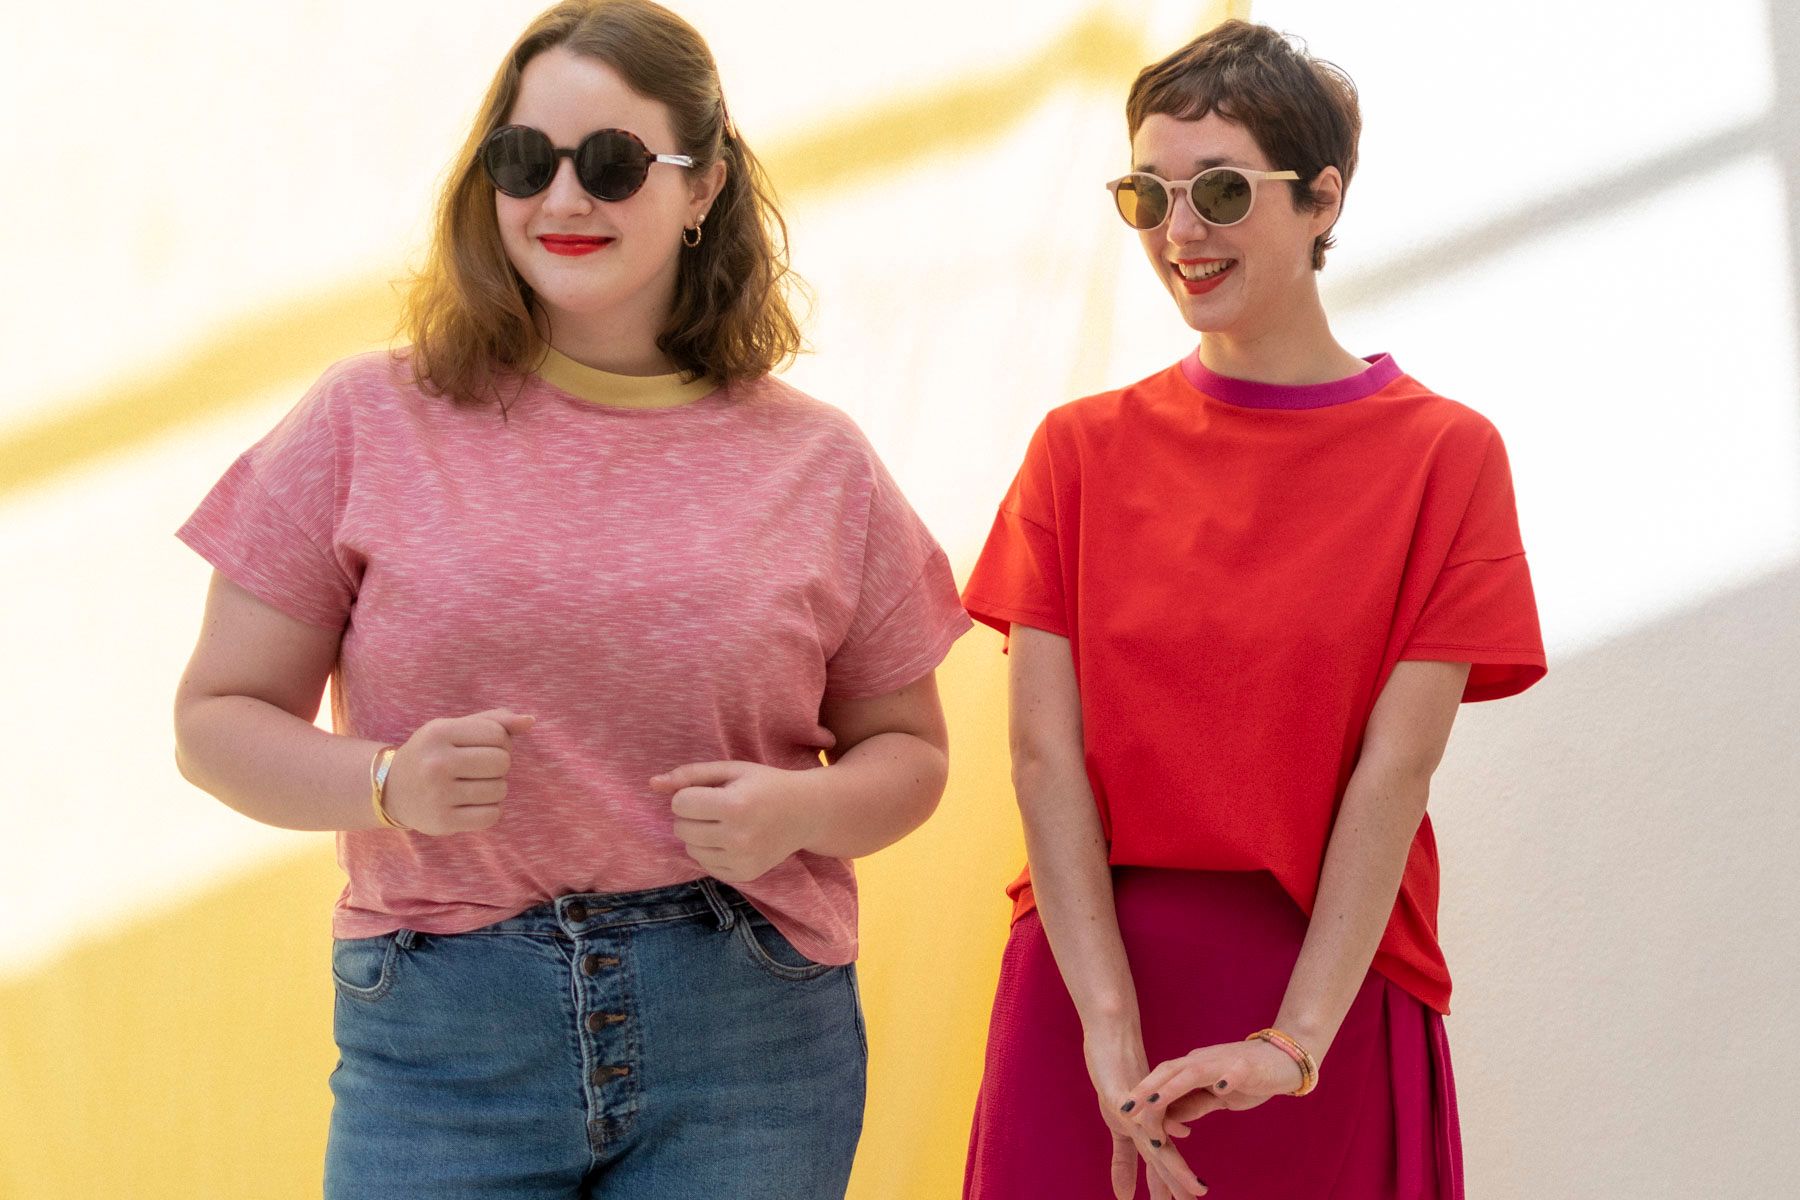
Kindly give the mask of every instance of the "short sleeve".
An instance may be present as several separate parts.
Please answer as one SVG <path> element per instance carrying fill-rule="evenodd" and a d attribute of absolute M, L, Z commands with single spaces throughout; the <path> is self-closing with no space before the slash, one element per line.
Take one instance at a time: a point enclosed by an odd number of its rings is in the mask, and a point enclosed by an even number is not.
<path fill-rule="evenodd" d="M 1509 464 L 1502 441 L 1495 431 L 1486 443 L 1472 491 L 1444 561 L 1400 659 L 1469 662 L 1472 667 L 1462 700 L 1466 702 L 1496 699 L 1520 693 L 1545 675 L 1546 664 L 1531 578 L 1519 532 Z"/>
<path fill-rule="evenodd" d="M 1057 528 L 1047 420 L 1035 431 L 1020 469 L 1002 502 L 985 544 L 963 592 L 963 604 L 972 617 L 1006 634 L 1014 622 L 1067 637 L 1072 634 L 1064 597 L 1062 559 Z"/>
<path fill-rule="evenodd" d="M 334 549 L 334 536 L 346 474 L 347 416 L 334 410 L 333 373 L 328 373 L 270 433 L 237 458 L 176 535 L 233 582 L 289 616 L 315 626 L 340 631 L 348 620 L 358 581 L 353 570 Z"/>
<path fill-rule="evenodd" d="M 868 451 L 871 475 L 866 529 L 855 606 L 845 636 L 827 661 L 825 695 L 842 700 L 880 696 L 919 680 L 938 666 L 957 639 L 972 626 L 959 602 L 950 561 L 872 450 Z"/>

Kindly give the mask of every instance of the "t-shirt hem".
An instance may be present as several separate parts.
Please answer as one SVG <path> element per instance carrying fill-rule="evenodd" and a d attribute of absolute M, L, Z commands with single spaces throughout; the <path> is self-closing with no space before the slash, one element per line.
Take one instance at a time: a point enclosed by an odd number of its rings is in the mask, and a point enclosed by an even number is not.
<path fill-rule="evenodd" d="M 1450 980 L 1425 974 L 1405 960 L 1386 953 L 1378 952 L 1371 964 L 1371 969 L 1439 1015 L 1449 1015 Z"/>
<path fill-rule="evenodd" d="M 404 929 L 430 936 L 452 936 L 469 934 L 513 918 L 552 899 L 548 897 L 532 900 L 517 907 L 499 906 L 474 912 L 473 920 L 457 918 L 453 913 L 404 917 L 362 909 L 350 910 L 341 906 L 332 911 L 331 936 L 338 940 L 353 940 L 390 935 Z M 853 934 L 843 942 L 816 942 L 797 930 L 785 929 L 747 894 L 744 898 L 775 925 L 802 955 L 821 965 L 842 967 L 858 960 L 860 948 L 859 938 Z"/>
<path fill-rule="evenodd" d="M 176 532 L 176 537 L 232 582 L 263 602 L 301 623 L 330 632 L 342 632 L 345 620 L 334 612 L 329 614 L 308 610 L 252 568 L 247 559 L 237 554 L 234 548 L 189 522 Z"/>
<path fill-rule="evenodd" d="M 1417 971 L 1404 961 L 1386 953 L 1378 952 L 1370 968 L 1440 1015 L 1449 1015 L 1450 984 L 1447 980 L 1440 981 Z M 1009 927 L 1037 910 L 1034 887 L 1029 879 L 1019 881 L 1019 892 L 1009 897 L 1012 908 Z"/>
<path fill-rule="evenodd" d="M 1436 662 L 1435 654 L 1441 652 L 1478 655 L 1483 657 L 1460 660 L 1486 663 L 1509 664 L 1514 663 L 1544 665 L 1546 660 L 1543 653 L 1534 649 L 1477 646 L 1448 643 L 1421 643 L 1412 643 L 1400 656 L 1403 660 L 1410 658 L 1431 658 Z M 1432 655 L 1416 654 L 1420 651 L 1431 651 Z"/>
<path fill-rule="evenodd" d="M 823 696 L 838 700 L 859 700 L 887 694 L 922 679 L 941 664 L 957 640 L 973 626 L 968 616 L 959 608 L 948 612 L 935 635 L 919 653 L 904 660 L 898 665 L 873 678 L 842 687 L 826 686 Z"/>
<path fill-rule="evenodd" d="M 1009 634 L 1011 623 L 1025 625 L 1066 638 L 1070 636 L 1066 623 L 1059 615 L 986 600 L 974 596 L 964 595 L 963 607 L 971 617 L 1003 634 Z"/>
<path fill-rule="evenodd" d="M 345 940 L 384 936 L 404 929 L 423 934 L 445 936 L 470 933 L 513 918 L 548 900 L 533 900 L 518 907 L 497 906 L 465 916 L 445 913 L 405 917 L 363 909 L 352 911 L 341 907 L 334 911 L 332 918 L 332 937 Z"/>
<path fill-rule="evenodd" d="M 1547 674 L 1546 656 L 1539 650 L 1493 648 L 1437 643 L 1417 643 L 1400 654 L 1400 661 L 1466 662 L 1473 666 L 1513 668 L 1496 677 L 1485 677 L 1488 673 L 1472 673 L 1461 702 L 1472 703 L 1507 698 L 1527 690 Z"/>

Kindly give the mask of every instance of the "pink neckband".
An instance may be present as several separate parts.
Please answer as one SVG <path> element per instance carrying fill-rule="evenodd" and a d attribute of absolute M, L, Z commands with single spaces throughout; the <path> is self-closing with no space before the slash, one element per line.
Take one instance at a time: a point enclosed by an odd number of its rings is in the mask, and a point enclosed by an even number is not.
<path fill-rule="evenodd" d="M 1273 409 L 1314 409 L 1353 401 L 1379 392 L 1403 373 L 1390 354 L 1384 353 L 1364 357 L 1371 366 L 1355 375 L 1322 384 L 1291 386 L 1237 379 L 1217 374 L 1202 364 L 1197 348 L 1180 362 L 1183 375 L 1196 389 L 1208 396 L 1236 406 Z"/>

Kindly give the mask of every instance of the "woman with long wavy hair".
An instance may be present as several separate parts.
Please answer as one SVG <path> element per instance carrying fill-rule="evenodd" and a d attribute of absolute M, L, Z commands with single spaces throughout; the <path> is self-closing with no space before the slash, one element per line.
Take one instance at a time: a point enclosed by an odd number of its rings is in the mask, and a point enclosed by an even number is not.
<path fill-rule="evenodd" d="M 855 978 L 857 894 L 849 861 L 894 842 L 930 816 L 948 771 L 934 669 L 966 624 L 945 558 L 850 419 L 770 376 L 799 346 L 784 292 L 786 234 L 757 161 L 729 118 L 710 51 L 689 24 L 648 0 L 571 0 L 535 19 L 503 61 L 445 190 L 430 259 L 410 293 L 407 348 L 341 361 L 211 491 L 179 535 L 216 567 L 201 636 L 176 698 L 177 758 L 186 777 L 256 821 L 335 833 L 347 881 L 332 920 L 338 1063 L 325 1175 L 327 1197 L 831 1197 L 843 1194 L 861 1125 L 867 1051 Z M 312 725 L 329 678 L 335 733 Z"/>

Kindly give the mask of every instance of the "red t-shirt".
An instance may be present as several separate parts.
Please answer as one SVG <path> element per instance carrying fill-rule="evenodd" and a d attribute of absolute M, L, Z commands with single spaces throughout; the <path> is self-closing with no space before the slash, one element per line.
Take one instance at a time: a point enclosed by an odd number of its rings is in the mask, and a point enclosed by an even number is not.
<path fill-rule="evenodd" d="M 1545 660 L 1504 447 L 1494 427 L 1477 412 L 1425 389 L 1384 354 L 1358 376 L 1311 388 L 1231 380 L 1208 371 L 1195 355 L 1138 383 L 1055 408 L 1038 428 L 963 594 L 970 615 L 1004 632 L 1014 622 L 1069 638 L 1081 697 L 1087 770 L 1114 865 L 1269 871 L 1310 915 L 1328 838 L 1375 701 L 1401 658 L 1473 663 L 1463 700 L 1497 699 L 1523 690 L 1545 674 Z M 1429 817 L 1418 833 L 1373 967 L 1433 1008 L 1447 1012 L 1451 982 L 1436 936 L 1439 869 Z M 1034 906 L 1028 871 L 1011 887 L 1016 919 Z"/>

